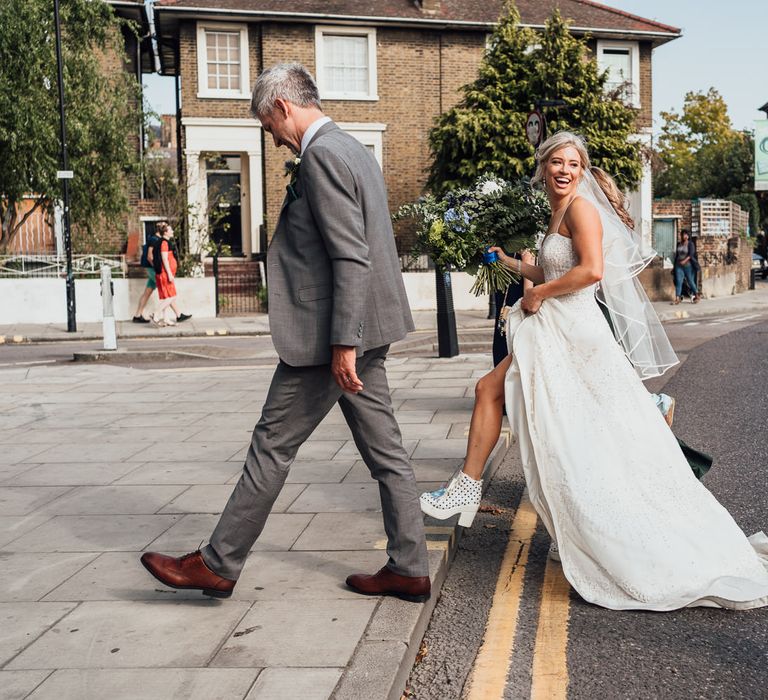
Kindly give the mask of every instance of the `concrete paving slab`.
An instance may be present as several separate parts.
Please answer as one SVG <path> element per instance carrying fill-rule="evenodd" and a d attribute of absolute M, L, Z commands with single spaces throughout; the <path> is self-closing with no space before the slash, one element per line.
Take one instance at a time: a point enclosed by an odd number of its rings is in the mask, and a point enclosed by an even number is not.
<path fill-rule="evenodd" d="M 450 428 L 450 425 L 437 423 L 412 423 L 400 425 L 400 429 L 403 440 L 416 440 L 431 439 L 440 440 L 445 438 Z"/>
<path fill-rule="evenodd" d="M 37 512 L 30 515 L 24 516 L 0 516 L 0 548 L 9 542 L 18 538 L 51 519 L 51 516 Z"/>
<path fill-rule="evenodd" d="M 288 509 L 288 513 L 328 513 L 375 512 L 381 509 L 378 486 L 374 481 L 370 483 L 312 484 L 311 483 Z"/>
<path fill-rule="evenodd" d="M 417 410 L 413 411 L 407 410 L 397 411 L 396 410 L 395 415 L 397 421 L 401 426 L 413 423 L 422 424 L 431 423 L 435 412 L 427 410 Z"/>
<path fill-rule="evenodd" d="M 0 445 L 0 464 L 14 465 L 27 459 L 43 453 L 48 449 L 47 445 L 36 443 L 28 443 L 24 444 L 14 443 L 4 443 Z M 44 458 L 39 461 L 46 461 Z"/>
<path fill-rule="evenodd" d="M 203 485 L 191 486 L 158 511 L 164 513 L 214 513 L 221 514 L 233 490 L 233 485 L 227 484 L 225 485 Z M 305 488 L 305 484 L 286 484 L 281 491 L 272 509 L 273 513 L 283 513 Z"/>
<path fill-rule="evenodd" d="M 114 486 L 82 486 L 76 487 L 66 494 L 41 508 L 41 511 L 55 515 L 111 515 L 154 514 L 185 490 L 186 486 L 174 485 L 116 485 Z"/>
<path fill-rule="evenodd" d="M 395 685 L 409 647 L 401 641 L 364 641 L 357 650 L 352 662 L 334 695 L 334 700 L 358 700 L 362 697 L 387 699 L 391 698 L 390 691 Z"/>
<path fill-rule="evenodd" d="M 43 445 L 44 449 L 40 451 L 35 450 L 31 456 L 27 456 L 24 461 L 32 463 L 97 462 L 116 462 L 126 460 L 146 448 L 143 444 L 127 443 L 103 443 L 91 441 L 86 443 L 47 446 Z"/>
<path fill-rule="evenodd" d="M 242 471 L 242 466 L 232 462 L 184 462 L 179 463 L 167 462 L 151 462 L 137 468 L 115 482 L 117 484 L 179 484 L 183 485 L 208 484 L 224 484 Z"/>
<path fill-rule="evenodd" d="M 343 480 L 355 463 L 353 460 L 313 461 L 301 461 L 293 463 L 288 474 L 287 483 L 337 483 Z"/>
<path fill-rule="evenodd" d="M 337 550 L 363 550 L 380 549 L 386 538 L 381 513 L 348 513 L 318 513 L 312 520 L 291 548 L 295 551 L 305 550 L 310 551 Z"/>
<path fill-rule="evenodd" d="M 46 504 L 72 490 L 68 487 L 36 486 L 1 486 L 0 491 L 0 512 L 8 516 L 29 514 Z"/>
<path fill-rule="evenodd" d="M 461 459 L 465 456 L 467 442 L 465 437 L 461 439 L 425 440 L 420 440 L 418 446 L 412 455 L 414 459 L 453 458 Z"/>
<path fill-rule="evenodd" d="M 92 700 L 211 700 L 215 698 L 223 700 L 241 700 L 252 686 L 260 669 L 189 669 L 183 668 L 171 669 L 137 668 L 133 669 L 69 669 L 56 671 L 30 696 L 28 700 L 61 700 L 65 699 Z"/>
<path fill-rule="evenodd" d="M 38 527 L 4 546 L 7 551 L 18 552 L 86 552 L 140 550 L 177 522 L 180 516 L 174 515 L 96 515 L 74 516 L 63 515 L 53 517 Z"/>
<path fill-rule="evenodd" d="M 438 397 L 444 398 L 463 397 L 465 392 L 465 386 L 461 385 L 452 387 L 438 387 L 402 389 L 396 389 L 392 391 L 392 395 L 393 399 L 406 399 L 404 400 Z"/>
<path fill-rule="evenodd" d="M 97 556 L 92 553 L 83 554 L 73 553 L 20 553 L 0 552 L 0 598 L 3 602 L 24 601 L 37 601 L 85 567 Z"/>
<path fill-rule="evenodd" d="M 239 623 L 236 630 L 216 655 L 211 665 L 215 667 L 271 666 L 308 667 L 343 667 L 347 665 L 368 624 L 378 600 L 332 600 L 306 601 L 300 606 L 290 601 L 272 601 L 256 602 L 248 613 Z"/>
<path fill-rule="evenodd" d="M 221 442 L 210 440 L 205 442 L 171 442 L 167 441 L 143 447 L 129 458 L 132 462 L 204 462 L 227 461 L 242 449 L 242 442 Z"/>
<path fill-rule="evenodd" d="M 11 481 L 32 469 L 33 465 L 23 464 L 16 464 L 14 465 L 0 465 L 0 484 L 7 485 L 12 485 Z"/>
<path fill-rule="evenodd" d="M 270 668 L 263 671 L 259 676 L 251 691 L 247 695 L 246 700 L 319 700 L 325 700 L 330 697 L 343 671 L 341 668 L 313 668 L 309 669 L 299 668 Z"/>
<path fill-rule="evenodd" d="M 3 700 L 25 700 L 34 689 L 42 683 L 50 674 L 50 670 L 37 670 L 35 671 L 0 671 L 0 686 Z"/>
<path fill-rule="evenodd" d="M 4 665 L 30 644 L 43 634 L 74 608 L 75 604 L 65 603 L 43 602 L 18 602 L 10 603 L 2 602 L 0 606 L 0 665 Z M 48 664 L 34 668 L 50 668 L 52 659 L 48 659 Z M 27 669 L 33 667 L 21 665 L 17 669 Z"/>
<path fill-rule="evenodd" d="M 248 604 L 232 601 L 224 605 L 212 601 L 158 602 L 113 601 L 109 602 L 84 602 L 28 647 L 7 666 L 11 669 L 35 669 L 50 668 L 53 659 L 58 668 L 98 669 L 148 667 L 204 667 L 215 653 L 221 641 L 238 622 L 249 608 Z M 66 611 L 71 605 L 59 603 L 36 603 L 22 605 L 49 606 Z"/>
<path fill-rule="evenodd" d="M 53 486 L 60 485 L 65 486 L 107 485 L 125 476 L 142 465 L 134 463 L 122 462 L 74 462 L 70 463 L 57 463 L 38 465 L 29 464 L 25 470 L 6 481 L 4 485 L 35 486 Z"/>
<path fill-rule="evenodd" d="M 202 539 L 207 541 L 219 518 L 216 514 L 190 514 L 182 516 L 166 516 L 178 518 L 178 522 L 155 540 L 143 547 L 147 550 L 164 552 L 169 551 L 190 551 L 196 549 Z M 271 513 L 263 530 L 252 551 L 288 551 L 309 523 L 312 516 L 308 513 L 297 514 Z"/>

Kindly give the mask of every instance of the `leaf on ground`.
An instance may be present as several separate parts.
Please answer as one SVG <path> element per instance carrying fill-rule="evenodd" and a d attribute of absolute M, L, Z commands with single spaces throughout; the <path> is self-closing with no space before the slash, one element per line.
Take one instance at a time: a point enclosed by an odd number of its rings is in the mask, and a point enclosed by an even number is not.
<path fill-rule="evenodd" d="M 261 628 L 260 624 L 255 626 L 249 627 L 244 630 L 233 633 L 233 637 L 237 638 L 251 633 Z"/>
<path fill-rule="evenodd" d="M 497 507 L 485 505 L 481 505 L 478 510 L 483 513 L 489 513 L 495 515 L 503 514 L 504 510 Z"/>
<path fill-rule="evenodd" d="M 497 526 L 493 524 L 486 524 L 485 523 L 484 528 L 489 529 L 497 529 Z"/>
<path fill-rule="evenodd" d="M 428 652 L 428 648 L 425 642 L 422 643 L 415 659 L 415 663 L 420 663 L 427 656 Z"/>

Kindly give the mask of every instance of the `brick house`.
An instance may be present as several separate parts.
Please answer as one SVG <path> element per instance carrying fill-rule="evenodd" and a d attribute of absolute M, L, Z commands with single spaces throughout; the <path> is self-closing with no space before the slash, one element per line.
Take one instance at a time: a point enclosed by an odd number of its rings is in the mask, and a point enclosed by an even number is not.
<path fill-rule="evenodd" d="M 207 212 L 211 190 L 239 193 L 226 204 L 230 231 L 221 235 L 236 253 L 248 257 L 263 252 L 277 219 L 284 192 L 284 152 L 279 152 L 249 112 L 250 87 L 262 68 L 281 61 L 301 61 L 317 78 L 325 111 L 342 127 L 372 150 L 384 170 L 392 210 L 421 194 L 429 155 L 427 136 L 434 118 L 460 100 L 460 87 L 474 79 L 489 36 L 503 8 L 503 0 L 297 0 L 289 4 L 276 0 L 156 0 L 153 13 L 147 14 L 148 5 L 139 1 L 110 0 L 118 13 L 139 19 L 158 40 L 142 42 L 141 59 L 145 71 L 177 76 L 181 152 L 189 205 L 199 213 L 189 219 L 190 251 L 199 247 L 203 235 L 199 212 Z M 680 36 L 680 30 L 586 0 L 517 0 L 523 25 L 540 29 L 556 6 L 572 21 L 573 34 L 589 35 L 590 46 L 615 85 L 627 83 L 626 100 L 637 109 L 637 139 L 650 146 L 652 117 L 652 49 Z M 644 234 L 650 239 L 652 218 L 651 172 L 647 165 L 639 189 L 630 194 L 631 211 Z"/>

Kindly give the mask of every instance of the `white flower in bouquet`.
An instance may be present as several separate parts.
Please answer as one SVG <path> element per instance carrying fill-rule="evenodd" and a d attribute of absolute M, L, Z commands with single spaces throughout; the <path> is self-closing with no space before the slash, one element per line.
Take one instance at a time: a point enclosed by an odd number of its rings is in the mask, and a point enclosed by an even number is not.
<path fill-rule="evenodd" d="M 534 250 L 538 252 L 540 249 L 544 239 L 547 235 L 543 232 L 536 233 L 534 244 Z"/>
<path fill-rule="evenodd" d="M 503 188 L 504 182 L 497 179 L 488 179 L 482 183 L 480 189 L 480 193 L 487 196 L 500 193 Z"/>

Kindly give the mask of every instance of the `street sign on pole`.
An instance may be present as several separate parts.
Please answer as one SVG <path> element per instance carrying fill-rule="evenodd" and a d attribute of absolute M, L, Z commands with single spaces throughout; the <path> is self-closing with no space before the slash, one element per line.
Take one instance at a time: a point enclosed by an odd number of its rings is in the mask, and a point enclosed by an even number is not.
<path fill-rule="evenodd" d="M 755 149 L 754 160 L 755 164 L 754 181 L 754 187 L 755 191 L 764 191 L 768 190 L 768 120 L 755 120 L 755 134 L 754 143 Z"/>
<path fill-rule="evenodd" d="M 526 136 L 529 142 L 536 149 L 546 137 L 546 125 L 544 115 L 540 110 L 537 109 L 529 113 L 526 122 Z"/>
<path fill-rule="evenodd" d="M 72 264 L 72 254 L 70 220 L 70 201 L 69 182 L 74 173 L 68 169 L 68 163 L 66 137 L 65 104 L 63 74 L 63 64 L 61 46 L 61 31 L 59 11 L 59 0 L 54 0 L 54 8 L 58 81 L 60 116 L 61 154 L 61 170 L 57 172 L 57 177 L 62 180 L 63 196 L 63 234 L 66 262 L 66 292 L 67 314 L 67 332 L 73 332 L 77 331 L 76 322 L 75 288 Z"/>

